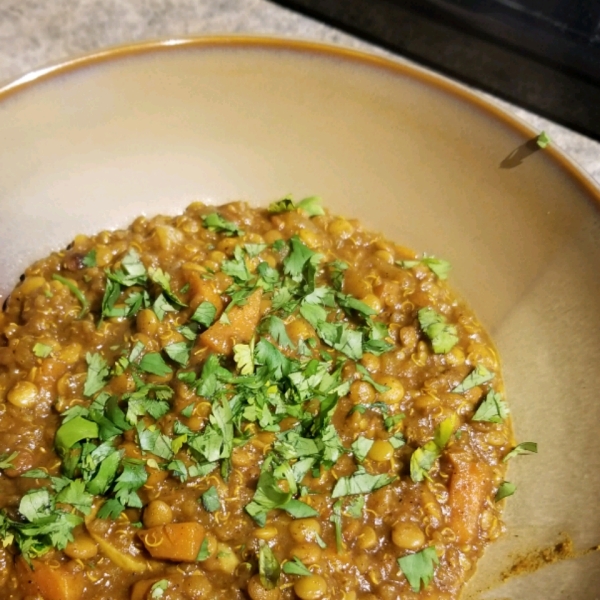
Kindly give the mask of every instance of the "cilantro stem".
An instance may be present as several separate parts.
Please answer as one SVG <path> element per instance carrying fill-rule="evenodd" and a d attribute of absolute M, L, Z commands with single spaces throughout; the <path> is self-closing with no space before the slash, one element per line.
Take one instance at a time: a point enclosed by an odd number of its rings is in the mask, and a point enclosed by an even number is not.
<path fill-rule="evenodd" d="M 63 284 L 69 289 L 82 305 L 82 308 L 78 316 L 80 320 L 89 310 L 89 303 L 84 295 L 74 282 L 57 274 L 53 274 L 52 279 L 57 281 Z"/>

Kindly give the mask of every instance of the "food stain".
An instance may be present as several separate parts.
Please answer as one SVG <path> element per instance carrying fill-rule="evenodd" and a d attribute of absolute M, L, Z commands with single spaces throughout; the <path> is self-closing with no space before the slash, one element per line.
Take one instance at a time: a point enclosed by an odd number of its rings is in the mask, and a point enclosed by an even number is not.
<path fill-rule="evenodd" d="M 592 552 L 596 552 L 600 550 L 600 545 L 595 546 L 580 552 L 575 551 L 572 539 L 567 535 L 560 541 L 549 547 L 539 550 L 532 551 L 524 555 L 518 557 L 512 565 L 501 574 L 501 579 L 504 581 L 512 577 L 533 573 L 543 567 L 560 561 L 573 559 L 582 557 Z"/>

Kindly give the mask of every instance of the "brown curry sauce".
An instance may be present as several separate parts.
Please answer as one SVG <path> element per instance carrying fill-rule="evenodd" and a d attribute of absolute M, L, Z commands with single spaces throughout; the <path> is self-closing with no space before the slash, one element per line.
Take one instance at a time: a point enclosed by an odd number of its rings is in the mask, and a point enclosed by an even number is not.
<path fill-rule="evenodd" d="M 456 599 L 486 545 L 504 531 L 495 497 L 506 473 L 503 459 L 514 445 L 496 352 L 474 314 L 448 287 L 441 272 L 411 252 L 363 229 L 358 222 L 282 205 L 284 212 L 268 212 L 238 202 L 215 208 L 196 203 L 178 217 L 139 218 L 126 230 L 76 237 L 71 246 L 30 266 L 0 315 L 0 451 L 8 463 L 0 476 L 0 503 L 6 547 L 0 550 L 0 581 L 4 598 L 58 600 L 198 600 L 205 599 L 300 600 Z M 63 535 L 53 542 L 46 534 L 30 535 L 44 515 L 61 522 Z M 22 497 L 39 500 L 42 489 L 48 489 L 48 502 L 25 507 Z M 256 498 L 261 484 L 279 499 Z M 419 555 L 418 572 L 400 558 Z M 95 460 L 91 453 L 104 443 L 105 458 Z M 473 380 L 476 369 L 488 376 Z"/>

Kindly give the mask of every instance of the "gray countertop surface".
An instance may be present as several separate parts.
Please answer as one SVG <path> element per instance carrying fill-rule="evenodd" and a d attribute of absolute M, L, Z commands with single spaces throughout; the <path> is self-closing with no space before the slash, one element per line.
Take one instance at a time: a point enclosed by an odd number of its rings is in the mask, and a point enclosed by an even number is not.
<path fill-rule="evenodd" d="M 0 0 L 0 83 L 6 83 L 34 69 L 110 46 L 151 39 L 221 33 L 250 33 L 309 39 L 347 46 L 393 57 L 404 62 L 410 61 L 311 19 L 264 0 Z M 543 118 L 488 95 L 482 94 L 530 124 L 537 130 L 545 130 L 554 142 L 600 184 L 600 143 Z"/>

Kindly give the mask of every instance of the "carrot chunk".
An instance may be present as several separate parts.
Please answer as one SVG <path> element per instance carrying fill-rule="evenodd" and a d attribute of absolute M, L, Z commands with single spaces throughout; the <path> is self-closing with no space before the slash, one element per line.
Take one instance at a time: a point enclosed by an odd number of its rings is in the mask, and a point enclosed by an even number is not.
<path fill-rule="evenodd" d="M 39 560 L 32 560 L 33 570 L 23 558 L 18 557 L 16 564 L 21 590 L 27 596 L 36 597 L 40 596 L 45 600 L 80 600 L 84 590 L 84 574 L 80 571 L 73 571 L 62 565 L 55 567 Z"/>
<path fill-rule="evenodd" d="M 205 536 L 204 526 L 194 522 L 185 522 L 159 526 L 140 531 L 138 535 L 153 558 L 178 562 L 195 562 Z"/>
<path fill-rule="evenodd" d="M 205 302 L 209 302 L 215 306 L 217 316 L 219 316 L 223 309 L 223 302 L 213 283 L 202 279 L 197 273 L 191 273 L 189 279 L 190 287 L 192 294 L 192 299 L 190 303 L 191 308 L 195 310 L 200 303 Z"/>
<path fill-rule="evenodd" d="M 468 544 L 474 541 L 478 532 L 479 520 L 485 500 L 490 492 L 490 469 L 485 463 L 455 463 L 455 469 L 451 478 L 449 505 L 451 510 L 450 527 L 455 533 L 459 544 Z"/>
<path fill-rule="evenodd" d="M 250 341 L 256 329 L 260 315 L 260 309 L 262 294 L 262 289 L 257 289 L 247 300 L 246 304 L 242 306 L 234 306 L 227 314 L 230 323 L 218 321 L 206 330 L 199 338 L 200 345 L 220 354 L 231 355 L 234 345 L 238 343 L 246 343 Z"/>

